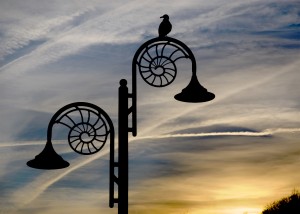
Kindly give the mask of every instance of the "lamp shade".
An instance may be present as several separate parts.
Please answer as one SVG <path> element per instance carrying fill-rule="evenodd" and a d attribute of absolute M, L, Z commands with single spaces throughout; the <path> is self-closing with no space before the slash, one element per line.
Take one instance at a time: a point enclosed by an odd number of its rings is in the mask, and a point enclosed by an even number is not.
<path fill-rule="evenodd" d="M 48 170 L 53 169 L 60 169 L 68 167 L 70 164 L 66 161 L 59 155 L 56 153 L 53 147 L 51 142 L 47 142 L 45 147 L 41 153 L 35 157 L 35 159 L 28 161 L 27 164 L 30 167 L 38 169 L 44 169 Z"/>
<path fill-rule="evenodd" d="M 182 92 L 174 96 L 175 99 L 179 101 L 193 103 L 206 102 L 214 99 L 215 97 L 216 96 L 212 93 L 207 91 L 207 89 L 202 86 L 199 82 L 195 73 L 193 73 L 191 80 L 186 88 L 183 89 Z"/>

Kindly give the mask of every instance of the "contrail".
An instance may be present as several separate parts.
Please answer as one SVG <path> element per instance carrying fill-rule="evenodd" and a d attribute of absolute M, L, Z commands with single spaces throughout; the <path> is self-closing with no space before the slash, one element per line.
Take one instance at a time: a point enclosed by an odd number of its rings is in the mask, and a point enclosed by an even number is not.
<path fill-rule="evenodd" d="M 245 90 L 249 90 L 250 88 L 257 87 L 264 84 L 269 81 L 277 77 L 293 71 L 299 67 L 299 62 L 290 65 L 286 68 L 281 68 L 279 71 L 275 72 L 271 75 L 264 78 L 261 78 L 255 81 L 256 82 L 251 82 L 241 86 L 241 87 L 237 88 L 233 91 L 228 92 L 219 97 L 215 100 L 214 101 L 201 104 L 203 108 L 204 107 L 211 105 L 211 103 L 215 103 L 214 104 L 222 102 L 222 101 L 227 99 L 227 98 L 237 94 Z M 198 106 L 192 106 L 181 112 L 175 115 L 170 116 L 170 117 L 163 120 L 162 120 L 160 124 L 155 124 L 146 128 L 139 132 L 141 134 L 146 134 L 153 131 L 154 130 L 158 129 L 161 125 L 181 116 L 183 116 L 195 111 L 200 107 Z"/>
<path fill-rule="evenodd" d="M 187 137 L 200 137 L 219 136 L 241 136 L 258 137 L 271 136 L 277 133 L 291 133 L 300 132 L 300 128 L 279 128 L 275 129 L 265 129 L 264 131 L 258 132 L 245 131 L 233 132 L 220 132 L 196 133 L 176 134 L 169 134 L 157 136 L 150 136 L 138 137 L 135 139 L 149 139 L 147 138 L 155 139 L 168 138 Z"/>
<path fill-rule="evenodd" d="M 24 188 L 23 188 L 19 191 L 31 192 L 31 194 L 26 194 L 26 198 L 22 198 L 23 204 L 21 205 L 27 205 L 33 201 L 44 192 L 47 188 L 61 179 L 65 176 L 87 164 L 88 164 L 101 157 L 109 153 L 109 149 L 106 149 L 106 150 L 94 155 L 86 160 L 82 161 L 76 165 L 67 169 L 62 173 L 55 177 L 47 181 L 42 180 L 38 180 L 38 182 L 29 184 Z M 17 192 L 16 194 L 17 200 L 21 199 L 17 196 L 19 195 Z M 35 190 L 32 192 L 30 191 Z M 25 194 L 20 194 L 22 195 L 24 195 Z"/>
<path fill-rule="evenodd" d="M 19 143 L 21 142 L 15 143 L 2 143 L 0 144 L 0 148 L 5 147 L 12 147 L 27 146 L 41 145 L 45 145 L 45 142 L 41 142 L 39 141 L 37 142 L 25 142 Z M 64 144 L 64 142 L 55 142 L 55 144 Z"/>
<path fill-rule="evenodd" d="M 241 136 L 258 137 L 271 136 L 278 133 L 293 133 L 300 132 L 300 128 L 277 128 L 273 129 L 266 129 L 260 132 L 252 132 L 248 131 L 236 132 L 215 132 L 199 133 L 177 134 L 171 134 L 156 136 L 148 136 L 132 138 L 131 142 L 132 141 L 144 139 L 159 139 L 163 138 L 198 137 L 221 136 Z M 31 195 L 31 197 L 26 196 L 27 198 L 21 200 L 24 202 L 23 205 L 27 205 L 36 199 L 40 195 L 49 187 L 67 175 L 76 170 L 88 164 L 109 153 L 109 148 L 99 154 L 94 155 L 90 158 L 81 162 L 74 166 L 69 168 L 65 171 L 52 179 L 46 182 L 40 181 L 37 183 L 28 185 L 25 189 L 30 188 L 36 190 Z M 24 189 L 20 190 L 24 192 Z"/>
<path fill-rule="evenodd" d="M 179 134 L 171 134 L 156 136 L 147 136 L 134 138 L 130 137 L 131 141 L 140 139 L 153 138 L 159 138 L 192 137 L 218 136 L 251 136 L 255 137 L 270 136 L 277 133 L 287 133 L 300 132 L 300 128 L 278 128 L 276 129 L 266 129 L 260 132 L 248 132 L 250 131 L 242 132 L 221 132 L 201 133 Z M 34 200 L 41 194 L 50 186 L 61 179 L 65 176 L 83 166 L 90 163 L 99 158 L 107 154 L 108 154 L 108 150 L 105 152 L 101 152 L 101 154 L 97 154 L 73 167 L 71 167 L 65 171 L 54 178 L 41 184 L 39 181 L 37 186 L 36 183 L 30 183 L 25 189 L 30 188 L 29 193 L 32 189 L 36 189 L 36 190 L 31 197 L 27 197 L 24 201 L 24 205 L 31 203 Z M 283 72 L 281 71 L 276 73 L 272 76 L 267 79 L 264 79 L 253 84 L 242 87 L 238 90 L 231 93 L 227 94 L 218 100 L 219 101 L 224 99 L 230 95 L 235 94 L 240 92 L 240 90 L 244 90 L 261 84 L 266 82 L 275 77 L 283 74 L 291 70 L 289 69 Z M 166 121 L 175 118 L 179 116 L 184 115 L 198 108 L 194 107 L 188 109 L 180 114 L 172 117 L 164 121 Z M 158 125 L 156 125 L 144 130 L 143 133 L 146 133 L 158 127 Z"/>

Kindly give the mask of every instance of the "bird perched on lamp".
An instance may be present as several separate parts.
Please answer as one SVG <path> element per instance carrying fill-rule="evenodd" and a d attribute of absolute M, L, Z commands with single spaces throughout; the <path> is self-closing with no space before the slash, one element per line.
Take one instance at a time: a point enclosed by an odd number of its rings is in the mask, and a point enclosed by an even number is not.
<path fill-rule="evenodd" d="M 161 17 L 159 18 L 163 18 L 163 20 L 160 24 L 158 29 L 159 37 L 165 37 L 169 32 L 170 34 L 171 28 L 172 30 L 172 25 L 169 20 L 169 16 L 166 14 Z"/>

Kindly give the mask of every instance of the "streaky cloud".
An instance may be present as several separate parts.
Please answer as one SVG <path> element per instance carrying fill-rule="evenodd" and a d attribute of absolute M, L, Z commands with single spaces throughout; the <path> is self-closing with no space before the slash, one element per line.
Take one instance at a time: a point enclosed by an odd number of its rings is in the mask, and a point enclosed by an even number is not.
<path fill-rule="evenodd" d="M 258 88 L 273 80 L 289 73 L 292 72 L 296 71 L 300 64 L 300 61 L 295 61 L 294 63 L 278 69 L 272 73 L 264 77 L 260 78 L 254 80 L 249 82 L 245 82 L 245 84 L 241 84 L 237 87 L 231 90 L 223 89 L 223 91 L 221 95 L 217 97 L 214 101 L 207 103 L 205 103 L 201 104 L 201 108 L 206 108 L 212 105 L 216 105 L 217 103 L 221 103 L 229 98 L 234 96 L 235 95 L 243 93 L 249 89 Z M 190 112 L 194 112 L 199 109 L 199 106 L 193 106 L 189 107 L 186 107 L 184 111 L 179 111 L 175 114 L 171 115 L 165 119 L 163 120 L 160 119 L 160 123 L 158 124 L 152 124 L 143 129 L 144 130 L 139 133 L 142 135 L 147 135 L 147 133 L 152 132 L 158 129 L 161 125 L 179 117 L 181 117 L 187 115 L 192 113 Z M 206 121 L 203 125 L 209 126 L 211 122 L 212 121 Z M 219 120 L 220 123 L 225 122 L 220 119 Z"/>
<path fill-rule="evenodd" d="M 205 137 L 224 136 L 243 136 L 256 137 L 260 137 L 271 136 L 278 133 L 291 133 L 300 132 L 300 128 L 278 128 L 276 129 L 267 129 L 263 131 L 259 132 L 242 131 L 234 132 L 220 132 L 200 133 L 196 133 L 176 134 L 170 134 L 155 136 L 149 136 L 137 137 L 137 139 L 147 139 L 151 138 L 156 139 L 165 138 L 169 138 L 188 137 Z"/>
<path fill-rule="evenodd" d="M 45 40 L 45 39 L 50 40 L 55 33 L 57 33 L 59 28 L 65 28 L 66 26 L 70 26 L 73 21 L 85 15 L 94 10 L 94 7 L 88 7 L 76 12 L 72 13 L 69 15 L 63 15 L 46 19 L 42 23 L 35 20 L 28 16 L 28 17 L 24 18 L 25 20 L 22 26 L 16 26 L 8 30 L 7 36 L 5 33 L 3 39 L 1 43 L 1 51 L 0 60 L 6 58 L 10 55 L 14 53 L 27 46 L 31 45 L 31 42 L 38 41 L 42 39 Z M 17 59 L 23 57 L 21 56 L 7 63 L 7 65 L 14 63 Z M 44 17 L 40 17 L 40 19 L 44 19 Z M 40 44 L 37 48 L 41 46 Z"/>
<path fill-rule="evenodd" d="M 20 204 L 20 208 L 29 204 L 39 197 L 40 195 L 46 191 L 49 187 L 63 178 L 74 171 L 108 154 L 108 149 L 106 149 L 106 150 L 94 155 L 91 157 L 85 160 L 80 159 L 76 164 L 73 163 L 72 165 L 61 173 L 57 173 L 49 178 L 49 176 L 48 176 L 41 178 L 36 178 L 33 182 L 29 183 L 24 187 L 14 192 L 15 201 L 22 201 L 22 203 L 17 202 Z M 26 196 L 23 194 L 18 194 L 21 192 L 26 192 Z M 49 173 L 48 171 L 45 173 Z"/>
<path fill-rule="evenodd" d="M 0 143 L 0 148 L 5 147 L 12 147 L 27 146 L 42 145 L 46 144 L 45 143 L 39 142 L 25 142 L 21 143 Z"/>

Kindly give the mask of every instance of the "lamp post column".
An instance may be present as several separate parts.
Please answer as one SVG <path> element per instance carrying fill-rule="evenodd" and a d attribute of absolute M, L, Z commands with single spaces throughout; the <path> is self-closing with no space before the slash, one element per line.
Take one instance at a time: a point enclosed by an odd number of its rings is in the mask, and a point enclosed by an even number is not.
<path fill-rule="evenodd" d="M 118 131 L 119 153 L 119 167 L 118 184 L 119 188 L 118 203 L 118 214 L 128 214 L 128 129 L 129 131 L 128 124 L 128 93 L 127 82 L 124 78 L 120 81 L 119 94 L 119 106 L 118 113 L 119 111 L 118 122 Z"/>

